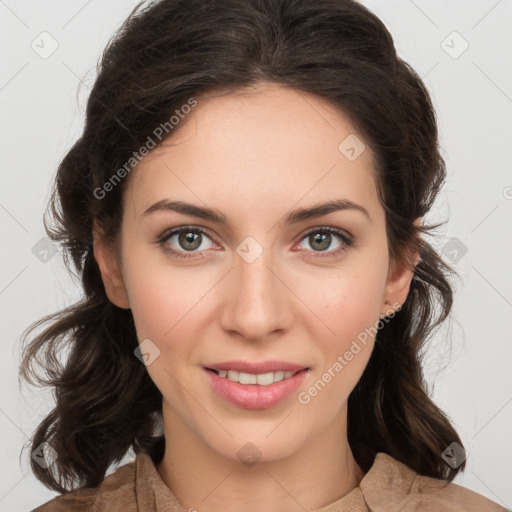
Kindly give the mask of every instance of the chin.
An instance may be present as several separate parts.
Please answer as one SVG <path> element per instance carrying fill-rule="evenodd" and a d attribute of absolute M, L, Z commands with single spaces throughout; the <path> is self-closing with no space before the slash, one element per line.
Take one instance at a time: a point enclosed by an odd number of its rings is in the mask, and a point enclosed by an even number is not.
<path fill-rule="evenodd" d="M 265 425 L 263 429 L 261 422 L 257 421 L 255 425 L 244 428 L 238 425 L 236 432 L 226 428 L 233 434 L 233 438 L 226 434 L 215 438 L 205 438 L 204 440 L 213 450 L 226 459 L 243 463 L 250 467 L 257 463 L 272 462 L 282 460 L 296 453 L 301 447 L 304 441 L 304 424 L 295 432 L 291 432 L 289 427 L 279 432 L 279 422 L 275 422 L 270 426 Z"/>

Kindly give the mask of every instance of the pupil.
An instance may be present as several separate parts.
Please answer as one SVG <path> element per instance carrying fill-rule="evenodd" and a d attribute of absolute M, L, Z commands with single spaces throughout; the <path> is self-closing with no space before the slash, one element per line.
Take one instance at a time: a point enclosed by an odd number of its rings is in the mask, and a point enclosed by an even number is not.
<path fill-rule="evenodd" d="M 330 233 L 323 233 L 321 234 L 317 234 L 313 235 L 313 241 L 312 246 L 313 248 L 315 243 L 320 242 L 320 247 L 316 247 L 321 251 L 325 250 L 329 247 L 330 243 Z"/>
<path fill-rule="evenodd" d="M 180 235 L 180 243 L 185 250 L 193 250 L 198 248 L 200 244 L 199 239 L 200 239 L 200 235 L 196 233 L 188 232 L 182 232 Z M 187 248 L 187 244 L 192 244 L 192 247 L 188 246 Z M 183 243 L 185 243 L 185 246 L 183 247 Z"/>

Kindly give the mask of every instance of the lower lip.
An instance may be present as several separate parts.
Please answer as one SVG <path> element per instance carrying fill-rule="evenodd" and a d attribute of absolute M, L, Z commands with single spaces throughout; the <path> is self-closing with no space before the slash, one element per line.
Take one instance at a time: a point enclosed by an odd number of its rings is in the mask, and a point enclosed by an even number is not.
<path fill-rule="evenodd" d="M 204 369 L 207 374 L 213 388 L 218 394 L 229 402 L 236 406 L 248 409 L 264 409 L 272 407 L 276 405 L 291 395 L 304 381 L 306 374 L 309 370 L 305 369 L 298 372 L 291 377 L 265 386 L 254 384 L 241 384 L 230 380 L 226 377 L 221 377 L 213 371 Z"/>

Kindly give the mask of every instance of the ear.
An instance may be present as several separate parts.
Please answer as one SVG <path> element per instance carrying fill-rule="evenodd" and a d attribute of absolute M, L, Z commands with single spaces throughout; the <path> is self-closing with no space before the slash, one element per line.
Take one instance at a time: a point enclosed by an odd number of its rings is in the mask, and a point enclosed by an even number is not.
<path fill-rule="evenodd" d="M 419 260 L 419 254 L 417 250 L 409 250 L 406 254 L 404 259 L 399 262 L 393 262 L 390 266 L 384 292 L 383 302 L 381 309 L 381 318 L 390 315 L 393 311 L 398 309 L 406 300 L 410 289 L 410 285 L 414 274 L 414 270 Z M 418 226 L 421 222 L 420 218 L 414 222 Z"/>
<path fill-rule="evenodd" d="M 93 253 L 99 267 L 106 294 L 110 301 L 117 306 L 124 309 L 129 309 L 130 305 L 117 255 L 113 246 L 104 237 L 100 235 L 98 229 L 93 229 Z"/>

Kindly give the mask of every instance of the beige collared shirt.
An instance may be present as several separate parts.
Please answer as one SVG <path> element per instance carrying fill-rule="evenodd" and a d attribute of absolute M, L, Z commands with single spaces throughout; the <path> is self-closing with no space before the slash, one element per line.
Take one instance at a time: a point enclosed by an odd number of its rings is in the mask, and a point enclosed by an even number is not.
<path fill-rule="evenodd" d="M 505 512 L 506 508 L 470 490 L 455 484 L 418 475 L 406 466 L 384 453 L 378 453 L 370 469 L 361 481 L 360 485 L 343 497 L 328 505 L 312 512 L 493 512 Z M 31 512 L 190 512 L 201 512 L 201 505 L 184 507 L 162 480 L 150 456 L 144 453 L 138 453 L 135 460 L 118 468 L 111 474 L 96 488 L 81 489 L 60 495 L 37 508 Z"/>

